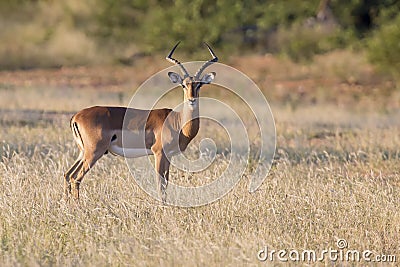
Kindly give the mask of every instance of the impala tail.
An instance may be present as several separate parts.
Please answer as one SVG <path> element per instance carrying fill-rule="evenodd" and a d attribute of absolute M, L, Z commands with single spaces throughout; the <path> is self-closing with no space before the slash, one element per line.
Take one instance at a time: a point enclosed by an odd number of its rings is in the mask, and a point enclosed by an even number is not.
<path fill-rule="evenodd" d="M 78 144 L 78 145 L 83 152 L 84 148 L 83 140 L 78 127 L 78 123 L 74 120 L 75 118 L 75 116 L 73 116 L 70 121 L 70 124 L 71 130 L 75 139 Z"/>

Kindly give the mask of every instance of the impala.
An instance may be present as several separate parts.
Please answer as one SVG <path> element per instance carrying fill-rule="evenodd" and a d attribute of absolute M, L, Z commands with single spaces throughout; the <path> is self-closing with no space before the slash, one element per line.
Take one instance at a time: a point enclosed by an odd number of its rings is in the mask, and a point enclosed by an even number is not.
<path fill-rule="evenodd" d="M 71 119 L 70 124 L 74 139 L 78 146 L 80 153 L 77 159 L 70 169 L 65 173 L 64 186 L 65 195 L 68 200 L 70 194 L 79 201 L 79 187 L 85 175 L 101 157 L 109 152 L 114 155 L 131 158 L 154 155 L 157 185 L 159 197 L 165 204 L 166 198 L 166 189 L 169 177 L 170 157 L 175 154 L 184 151 L 192 139 L 197 135 L 199 128 L 199 90 L 205 84 L 211 83 L 217 73 L 212 72 L 202 76 L 202 72 L 210 65 L 219 60 L 216 56 L 209 45 L 205 43 L 210 53 L 213 58 L 202 65 L 192 77 L 181 63 L 172 56 L 179 43 L 179 41 L 172 49 L 166 59 L 180 67 L 183 77 L 174 72 L 167 72 L 172 83 L 180 84 L 183 88 L 184 101 L 182 111 L 178 112 L 167 108 L 148 110 L 143 110 L 124 107 L 118 107 L 96 106 L 84 109 L 75 114 Z M 122 137 L 124 134 L 124 142 Z"/>

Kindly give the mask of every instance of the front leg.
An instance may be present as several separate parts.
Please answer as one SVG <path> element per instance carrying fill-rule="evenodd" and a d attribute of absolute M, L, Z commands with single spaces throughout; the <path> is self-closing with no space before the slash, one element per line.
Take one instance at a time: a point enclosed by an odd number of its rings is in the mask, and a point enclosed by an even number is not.
<path fill-rule="evenodd" d="M 168 159 L 162 150 L 161 152 L 155 153 L 155 166 L 156 172 L 157 188 L 159 197 L 164 205 L 165 203 L 166 205 L 166 200 L 167 196 L 166 191 L 167 186 L 169 177 L 169 169 L 170 163 Z"/>

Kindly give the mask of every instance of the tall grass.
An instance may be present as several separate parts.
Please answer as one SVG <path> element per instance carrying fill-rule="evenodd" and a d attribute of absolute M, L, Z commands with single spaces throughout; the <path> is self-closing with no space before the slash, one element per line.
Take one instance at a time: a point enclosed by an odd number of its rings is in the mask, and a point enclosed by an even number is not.
<path fill-rule="evenodd" d="M 346 238 L 351 249 L 370 250 L 377 254 L 399 254 L 400 230 L 399 196 L 400 176 L 398 165 L 400 158 L 399 122 L 382 115 L 372 116 L 367 124 L 356 120 L 357 116 L 340 110 L 331 121 L 329 108 L 314 107 L 323 116 L 317 117 L 308 109 L 299 109 L 295 113 L 275 106 L 278 134 L 277 155 L 271 172 L 259 191 L 253 194 L 248 193 L 247 171 L 237 187 L 225 197 L 209 205 L 196 208 L 180 208 L 161 205 L 143 192 L 130 175 L 123 159 L 109 155 L 103 157 L 87 175 L 82 185 L 82 197 L 80 205 L 63 201 L 63 173 L 72 163 L 77 152 L 68 128 L 68 123 L 24 126 L 16 125 L 1 127 L 0 198 L 0 262 L 2 266 L 84 265 L 88 266 L 151 265 L 177 266 L 190 265 L 230 265 L 257 264 L 257 252 L 265 246 L 274 249 L 322 249 L 334 247 L 337 238 Z M 175 183 L 189 185 L 204 181 L 202 173 L 189 175 L 173 169 L 171 179 Z"/>
<path fill-rule="evenodd" d="M 369 72 L 369 66 L 346 53 L 336 52 L 328 57 L 315 58 L 319 66 L 293 64 L 270 57 L 245 57 L 233 63 L 254 78 L 271 101 L 277 129 L 277 146 L 274 163 L 269 175 L 258 191 L 252 194 L 247 191 L 251 167 L 247 169 L 238 185 L 224 197 L 211 204 L 194 208 L 163 206 L 140 189 L 122 158 L 106 154 L 86 176 L 81 187 L 81 203 L 66 203 L 63 198 L 63 173 L 70 167 L 78 153 L 69 128 L 69 113 L 91 105 L 126 105 L 138 84 L 167 63 L 144 58 L 144 63 L 135 68 L 85 68 L 44 71 L 0 72 L 0 228 L 0 266 L 154 266 L 183 266 L 258 265 L 257 252 L 265 247 L 276 250 L 337 249 L 336 241 L 342 237 L 349 243 L 348 249 L 372 251 L 374 255 L 383 254 L 400 256 L 400 218 L 399 207 L 400 170 L 400 148 L 399 93 L 384 95 L 380 89 L 393 86 L 379 80 L 364 78 Z M 204 172 L 192 173 L 171 168 L 171 182 L 188 187 L 211 182 L 229 161 L 223 148 L 229 143 L 228 136 L 211 125 L 201 123 L 202 136 L 210 135 L 217 144 L 217 162 Z M 237 101 L 226 94 L 210 87 L 202 92 L 202 96 L 213 96 L 235 105 Z M 197 158 L 200 138 L 196 138 L 186 152 L 189 158 Z M 181 95 L 179 90 L 168 95 L 173 99 L 159 104 L 170 107 Z M 135 173 L 151 180 L 150 170 L 143 170 L 139 160 Z M 331 262 L 326 258 L 322 264 L 339 265 L 343 262 Z M 335 56 L 348 57 L 346 65 Z M 347 81 L 350 74 L 355 77 L 355 82 Z M 316 96 L 316 101 L 306 100 Z M 289 94 L 292 100 L 284 100 Z"/>

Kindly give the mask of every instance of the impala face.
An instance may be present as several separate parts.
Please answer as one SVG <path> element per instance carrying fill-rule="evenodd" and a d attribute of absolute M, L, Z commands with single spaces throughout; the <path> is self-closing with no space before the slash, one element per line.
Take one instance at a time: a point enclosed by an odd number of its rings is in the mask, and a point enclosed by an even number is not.
<path fill-rule="evenodd" d="M 201 80 L 197 80 L 193 77 L 189 76 L 185 78 L 181 79 L 183 78 L 178 74 L 174 72 L 169 72 L 168 74 L 170 78 L 170 80 L 174 83 L 178 83 L 182 86 L 184 93 L 184 103 L 189 105 L 189 106 L 194 108 L 197 107 L 200 88 L 205 84 L 208 84 L 212 82 L 215 77 L 216 73 L 214 72 L 209 73 L 203 76 Z"/>
<path fill-rule="evenodd" d="M 170 52 L 166 59 L 172 63 L 176 64 L 180 67 L 183 74 L 183 78 L 178 74 L 174 72 L 168 72 L 168 75 L 173 83 L 178 83 L 183 87 L 184 91 L 184 103 L 188 105 L 192 109 L 199 106 L 197 104 L 198 101 L 199 91 L 202 85 L 211 83 L 215 77 L 216 73 L 212 72 L 205 75 L 200 79 L 203 71 L 210 65 L 216 62 L 218 62 L 218 58 L 207 43 L 204 43 L 207 47 L 210 53 L 213 57 L 212 59 L 203 64 L 193 76 L 191 76 L 182 64 L 176 59 L 171 57 L 180 42 L 178 42 L 173 48 Z"/>

